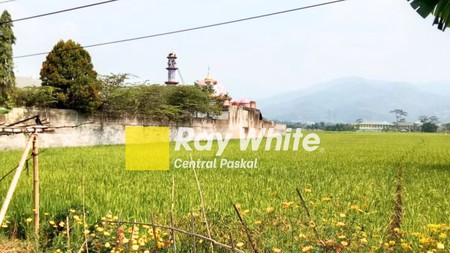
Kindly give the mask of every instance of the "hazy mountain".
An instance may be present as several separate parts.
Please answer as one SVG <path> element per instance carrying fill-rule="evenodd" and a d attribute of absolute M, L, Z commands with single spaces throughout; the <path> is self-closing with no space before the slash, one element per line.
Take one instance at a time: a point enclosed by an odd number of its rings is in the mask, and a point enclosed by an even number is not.
<path fill-rule="evenodd" d="M 441 82 L 417 84 L 371 80 L 360 78 L 344 78 L 336 80 L 311 86 L 311 87 L 283 94 L 259 101 L 259 106 L 265 118 L 281 120 L 306 122 L 310 121 L 317 122 L 321 121 L 330 122 L 354 122 L 360 118 L 366 121 L 385 121 L 392 122 L 394 118 L 390 111 L 394 109 L 402 109 L 408 112 L 407 121 L 413 122 L 418 120 L 419 115 L 435 115 L 443 122 L 450 122 L 450 83 Z"/>

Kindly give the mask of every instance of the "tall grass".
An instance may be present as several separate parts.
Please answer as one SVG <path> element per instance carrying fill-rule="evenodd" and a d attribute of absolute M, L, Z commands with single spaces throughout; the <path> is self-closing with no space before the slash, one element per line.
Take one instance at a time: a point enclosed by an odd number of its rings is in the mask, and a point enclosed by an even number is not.
<path fill-rule="evenodd" d="M 232 226 L 236 220 L 231 203 L 238 203 L 252 229 L 257 230 L 259 243 L 268 249 L 285 245 L 295 245 L 294 240 L 300 234 L 309 232 L 295 191 L 298 187 L 304 194 L 307 203 L 316 222 L 316 227 L 323 238 L 334 237 L 343 231 L 335 226 L 338 221 L 345 222 L 346 226 L 357 226 L 362 228 L 376 244 L 387 228 L 393 209 L 397 170 L 401 164 L 404 168 L 404 217 L 401 228 L 411 231 L 424 231 L 429 223 L 450 223 L 450 186 L 450 136 L 433 134 L 349 133 L 319 133 L 322 143 L 316 152 L 296 151 L 239 151 L 239 141 L 231 141 L 222 157 L 229 159 L 258 159 L 258 169 L 197 169 L 209 217 L 215 231 Z M 168 171 L 125 171 L 125 146 L 107 146 L 47 149 L 40 154 L 41 196 L 41 213 L 54 214 L 82 203 L 82 193 L 83 187 L 86 195 L 86 205 L 90 212 L 89 218 L 93 221 L 110 211 L 123 219 L 149 221 L 149 213 L 157 213 L 160 223 L 168 223 L 171 200 L 171 180 L 173 174 L 176 182 L 175 197 L 175 208 L 176 224 L 183 225 L 191 211 L 200 213 L 200 202 L 193 172 L 189 169 L 172 169 Z M 32 171 L 23 174 L 8 213 L 10 220 L 32 217 Z M 171 151 L 171 163 L 177 158 L 189 160 L 191 155 L 195 159 L 214 159 L 215 150 L 207 152 Z M 0 152 L 0 173 L 6 172 L 18 162 L 21 151 Z M 6 193 L 10 177 L 0 183 L 0 191 L 3 198 Z M 351 210 L 360 209 L 355 215 Z"/>

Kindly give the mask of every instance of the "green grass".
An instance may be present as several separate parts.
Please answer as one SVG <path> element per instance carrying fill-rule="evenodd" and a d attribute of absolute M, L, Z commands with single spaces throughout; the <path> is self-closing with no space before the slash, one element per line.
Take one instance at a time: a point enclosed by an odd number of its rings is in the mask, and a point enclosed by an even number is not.
<path fill-rule="evenodd" d="M 12 110 L 6 108 L 0 107 L 0 115 L 6 114 Z"/>
<path fill-rule="evenodd" d="M 241 152 L 237 141 L 231 141 L 222 157 L 230 159 L 259 159 L 259 169 L 197 169 L 210 221 L 216 234 L 227 234 L 226 228 L 241 231 L 231 203 L 239 203 L 241 211 L 248 212 L 244 217 L 249 224 L 260 247 L 264 249 L 280 248 L 299 249 L 297 245 L 307 245 L 297 241 L 300 233 L 311 236 L 311 229 L 304 225 L 307 220 L 295 191 L 296 187 L 302 191 L 322 238 L 335 238 L 342 233 L 350 237 L 355 228 L 367 232 L 370 246 L 379 244 L 379 237 L 384 237 L 393 211 L 398 166 L 403 166 L 404 210 L 402 230 L 424 232 L 428 223 L 441 223 L 450 224 L 450 176 L 450 137 L 442 134 L 347 133 L 319 133 L 321 140 L 320 149 L 310 153 L 303 151 L 273 151 Z M 158 213 L 158 222 L 167 224 L 170 211 L 172 174 L 175 179 L 175 211 L 176 221 L 179 226 L 189 228 L 188 217 L 191 211 L 200 212 L 200 202 L 193 171 L 188 169 L 172 169 L 168 171 L 125 171 L 125 146 L 100 146 L 91 147 L 47 149 L 40 155 L 41 211 L 54 214 L 67 209 L 72 205 L 82 203 L 83 180 L 86 197 L 86 204 L 92 212 L 90 220 L 94 220 L 110 211 L 126 220 L 148 221 L 151 213 Z M 23 174 L 8 213 L 11 220 L 15 217 L 32 217 L 32 170 Z M 21 151 L 0 152 L 0 173 L 4 173 L 13 167 L 20 159 Z M 171 152 L 171 160 L 179 158 L 210 159 L 214 158 L 215 152 L 183 152 Z M 1 197 L 5 195 L 11 179 L 10 177 L 0 183 Z M 337 221 L 341 221 L 353 229 L 345 230 L 336 226 Z M 287 208 L 282 207 L 289 202 L 296 202 Z M 274 207 L 272 214 L 267 212 L 268 207 Z M 362 212 L 354 211 L 356 205 Z M 244 235 L 237 238 L 244 241 Z"/>

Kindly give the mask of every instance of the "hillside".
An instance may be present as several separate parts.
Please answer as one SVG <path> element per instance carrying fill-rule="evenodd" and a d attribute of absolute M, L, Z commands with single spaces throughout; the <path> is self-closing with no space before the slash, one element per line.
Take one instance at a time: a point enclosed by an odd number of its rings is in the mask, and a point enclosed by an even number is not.
<path fill-rule="evenodd" d="M 408 112 L 407 121 L 416 122 L 420 115 L 436 115 L 443 122 L 450 122 L 450 83 L 441 82 L 421 84 L 417 84 L 371 80 L 353 77 L 334 80 L 329 82 L 314 85 L 308 88 L 291 92 L 260 101 L 259 105 L 265 118 L 288 121 L 315 122 L 323 121 L 328 122 L 354 122 L 360 118 L 367 121 L 393 121 L 393 116 L 389 111 L 399 108 Z"/>

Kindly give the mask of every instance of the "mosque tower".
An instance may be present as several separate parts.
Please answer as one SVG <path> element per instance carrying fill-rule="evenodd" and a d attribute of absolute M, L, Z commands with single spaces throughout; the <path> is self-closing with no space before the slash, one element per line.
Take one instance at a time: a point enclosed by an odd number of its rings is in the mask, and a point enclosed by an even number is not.
<path fill-rule="evenodd" d="M 168 81 L 165 82 L 166 85 L 177 85 L 178 83 L 178 81 L 176 81 L 176 72 L 178 69 L 176 66 L 176 61 L 177 57 L 175 53 L 171 52 L 167 57 L 168 61 L 168 67 L 166 68 L 168 71 Z"/>

